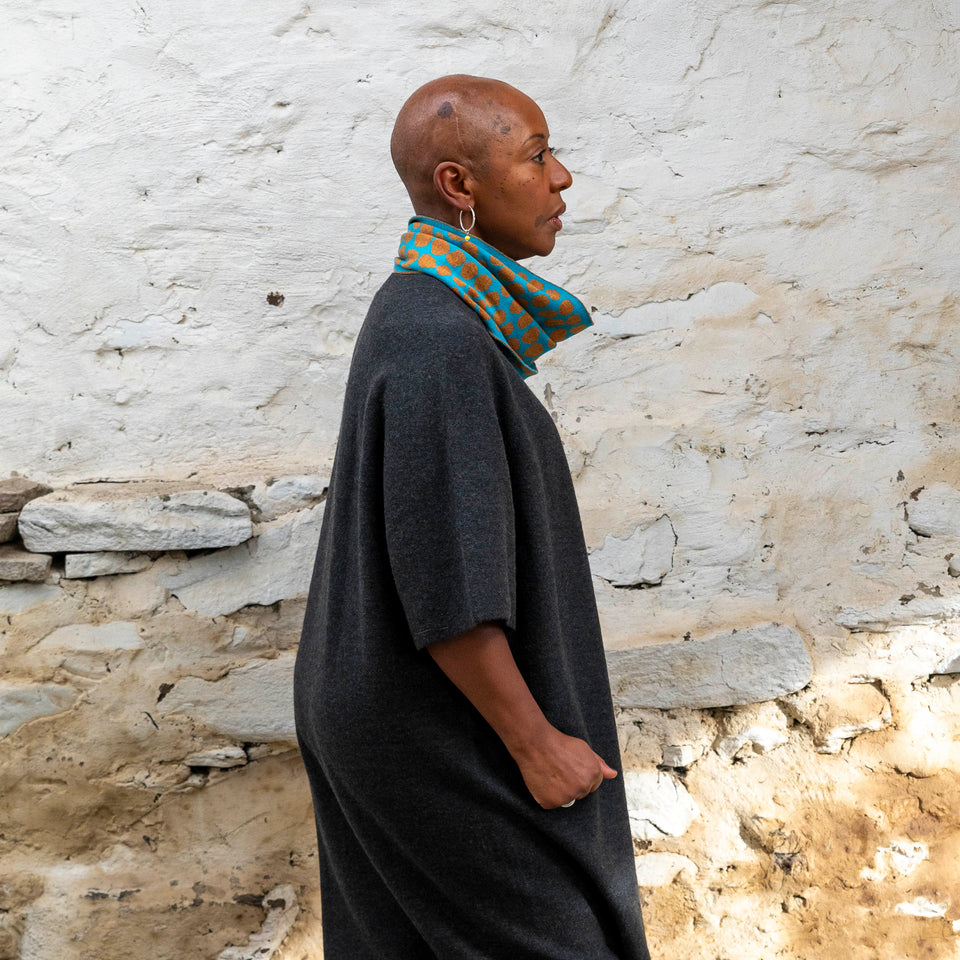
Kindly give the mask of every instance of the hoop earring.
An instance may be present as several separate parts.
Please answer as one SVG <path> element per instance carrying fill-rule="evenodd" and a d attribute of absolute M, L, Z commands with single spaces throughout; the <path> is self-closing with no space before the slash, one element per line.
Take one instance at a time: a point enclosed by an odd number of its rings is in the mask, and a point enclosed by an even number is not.
<path fill-rule="evenodd" d="M 469 236 L 475 225 L 476 221 L 476 217 L 474 209 L 472 205 L 468 205 L 471 215 L 471 222 L 469 227 L 465 228 L 463 224 L 463 210 L 458 210 L 458 219 L 460 230 L 464 233 L 466 238 L 469 239 Z"/>

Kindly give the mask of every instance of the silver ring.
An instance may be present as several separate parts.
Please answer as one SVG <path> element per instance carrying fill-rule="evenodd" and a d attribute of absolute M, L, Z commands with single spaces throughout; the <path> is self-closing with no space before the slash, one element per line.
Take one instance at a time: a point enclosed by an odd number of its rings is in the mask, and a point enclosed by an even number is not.
<path fill-rule="evenodd" d="M 562 804 L 561 807 L 564 808 L 569 808 L 571 807 L 575 804 L 576 800 L 575 798 L 567 803 Z"/>

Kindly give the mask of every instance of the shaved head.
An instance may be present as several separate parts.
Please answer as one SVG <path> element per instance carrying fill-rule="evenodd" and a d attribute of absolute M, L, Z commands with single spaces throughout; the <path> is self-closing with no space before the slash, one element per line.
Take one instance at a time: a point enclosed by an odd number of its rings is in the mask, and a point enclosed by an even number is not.
<path fill-rule="evenodd" d="M 391 153 L 394 164 L 409 194 L 416 214 L 446 218 L 450 209 L 439 194 L 433 178 L 438 165 L 447 162 L 459 164 L 478 177 L 484 174 L 491 145 L 509 135 L 518 103 L 532 101 L 517 89 L 499 80 L 463 75 L 451 75 L 436 79 L 422 86 L 411 95 L 398 114 L 391 141 Z"/>

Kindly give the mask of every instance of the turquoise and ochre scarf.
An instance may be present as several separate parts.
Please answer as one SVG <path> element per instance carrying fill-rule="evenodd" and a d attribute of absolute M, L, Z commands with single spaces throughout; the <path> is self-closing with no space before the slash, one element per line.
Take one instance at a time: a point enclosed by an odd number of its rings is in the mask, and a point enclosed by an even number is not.
<path fill-rule="evenodd" d="M 480 239 L 467 236 L 443 222 L 423 217 L 413 217 L 402 237 L 394 269 L 400 273 L 423 272 L 438 279 L 453 290 L 481 316 L 489 333 L 506 348 L 508 358 L 524 379 L 538 372 L 534 360 L 563 340 L 593 324 L 585 307 L 576 297 L 559 287 L 550 284 Z"/>

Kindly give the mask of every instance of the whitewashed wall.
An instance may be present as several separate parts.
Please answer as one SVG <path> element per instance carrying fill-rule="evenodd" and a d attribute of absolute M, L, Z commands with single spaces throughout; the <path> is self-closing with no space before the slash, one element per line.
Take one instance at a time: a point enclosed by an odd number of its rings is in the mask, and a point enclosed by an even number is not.
<path fill-rule="evenodd" d="M 530 386 L 556 415 L 577 484 L 621 715 L 641 884 L 656 957 L 959 957 L 960 630 L 959 310 L 960 8 L 954 0 L 789 3 L 769 0 L 446 4 L 80 0 L 1 1 L 0 34 L 0 478 L 14 471 L 59 489 L 80 481 L 162 480 L 221 490 L 330 469 L 349 354 L 369 298 L 388 272 L 408 207 L 386 149 L 394 113 L 421 82 L 454 70 L 501 77 L 538 99 L 575 180 L 558 249 L 539 269 L 583 297 L 597 325 L 547 358 Z M 150 550 L 136 572 L 86 579 L 63 576 L 66 548 L 42 547 L 54 558 L 45 582 L 0 584 L 2 783 L 0 958 L 242 957 L 266 943 L 276 960 L 320 956 L 310 810 L 281 699 L 302 613 L 302 558 L 319 515 L 311 500 L 257 521 L 254 539 L 203 558 Z M 213 705 L 231 700 L 264 708 L 224 719 Z"/>

